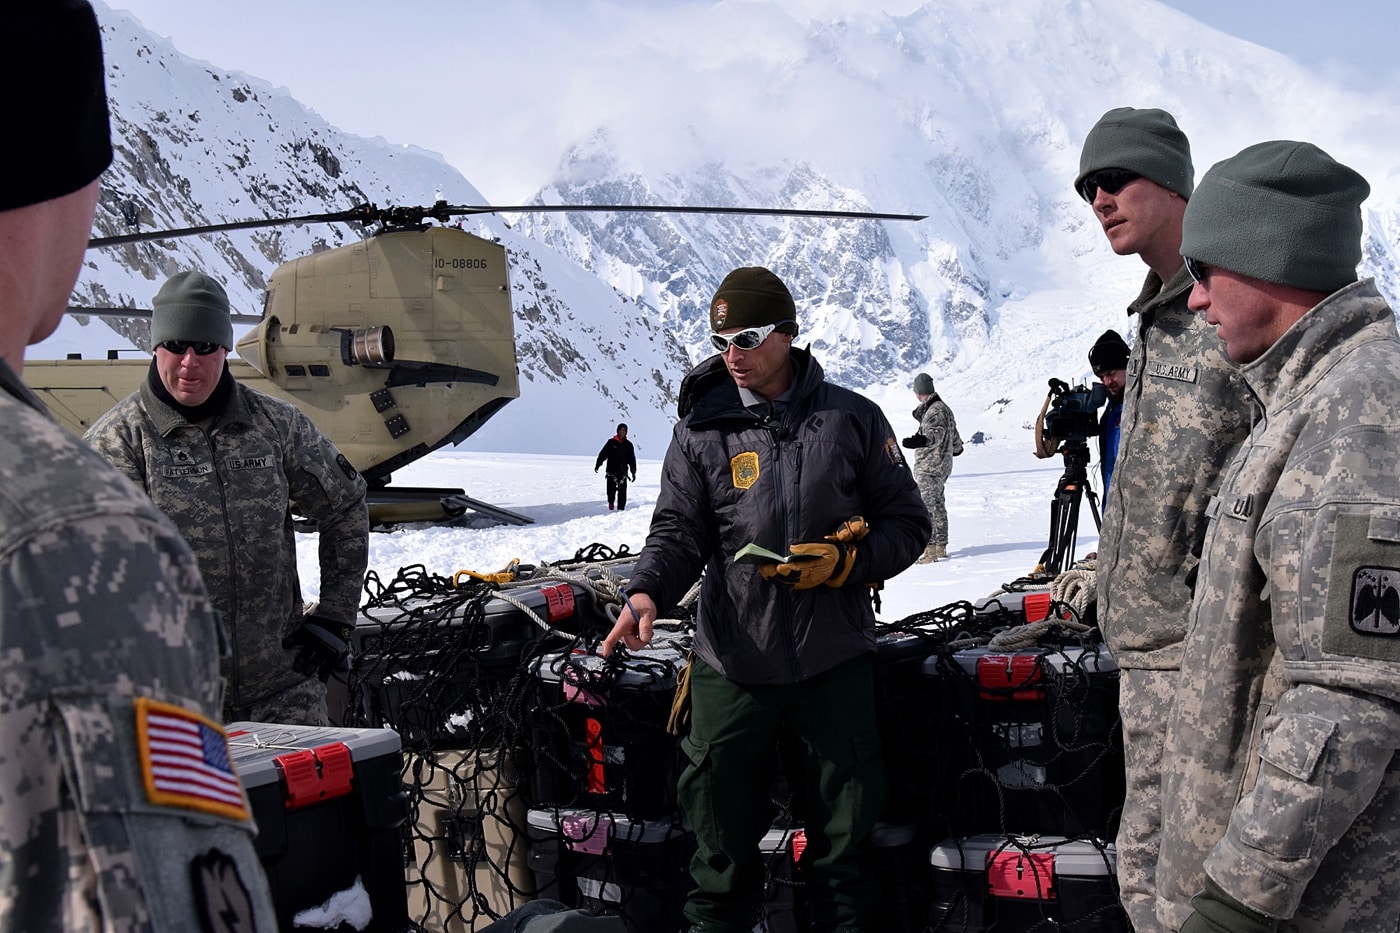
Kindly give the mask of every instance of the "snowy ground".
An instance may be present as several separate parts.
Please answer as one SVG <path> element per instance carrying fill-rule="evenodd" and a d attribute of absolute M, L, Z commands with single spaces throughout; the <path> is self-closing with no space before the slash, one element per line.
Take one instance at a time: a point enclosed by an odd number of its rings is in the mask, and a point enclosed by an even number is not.
<path fill-rule="evenodd" d="M 593 473 L 593 457 L 497 453 L 443 450 L 395 474 L 395 485 L 463 488 L 468 496 L 533 517 L 534 525 L 477 527 L 408 525 L 370 535 L 370 566 L 387 582 L 404 566 L 422 564 L 432 573 L 449 576 L 459 570 L 496 571 L 516 557 L 527 564 L 567 562 L 580 549 L 596 542 L 614 549 L 626 544 L 634 553 L 641 549 L 659 487 L 660 460 L 640 460 L 637 481 L 629 486 L 629 504 L 625 512 L 608 512 L 602 475 Z M 1032 438 L 1028 433 L 995 444 L 967 445 L 946 488 L 950 530 L 950 560 L 915 566 L 887 582 L 880 619 L 890 621 L 962 599 L 975 600 L 1032 571 L 1047 543 L 1050 502 L 1062 470 L 1061 458 L 1039 461 L 1031 454 Z M 298 542 L 299 566 L 308 600 L 320 589 L 314 536 L 301 535 Z M 1096 549 L 1098 536 L 1085 501 L 1082 511 L 1076 558 Z M 1090 464 L 1090 477 L 1097 490 L 1098 465 Z"/>

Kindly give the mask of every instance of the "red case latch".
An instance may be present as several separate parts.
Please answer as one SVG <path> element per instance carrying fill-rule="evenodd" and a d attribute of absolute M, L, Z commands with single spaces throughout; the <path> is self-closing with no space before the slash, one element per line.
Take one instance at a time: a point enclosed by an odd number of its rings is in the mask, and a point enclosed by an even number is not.
<path fill-rule="evenodd" d="M 1054 885 L 1054 855 L 1049 852 L 1025 852 L 1017 850 L 1005 850 L 991 854 L 988 864 L 988 889 L 995 897 L 1021 899 L 1052 900 L 1058 898 Z"/>
<path fill-rule="evenodd" d="M 1045 699 L 1040 666 L 1040 655 L 1035 653 L 1019 653 L 1015 654 L 991 654 L 977 658 L 977 680 L 981 689 L 980 698 L 991 701 L 1032 701 Z"/>
<path fill-rule="evenodd" d="M 284 809 L 297 810 L 328 800 L 349 794 L 353 785 L 353 762 L 350 750 L 344 743 L 335 742 L 312 749 L 305 749 L 277 756 L 273 761 L 282 773 L 285 785 Z"/>

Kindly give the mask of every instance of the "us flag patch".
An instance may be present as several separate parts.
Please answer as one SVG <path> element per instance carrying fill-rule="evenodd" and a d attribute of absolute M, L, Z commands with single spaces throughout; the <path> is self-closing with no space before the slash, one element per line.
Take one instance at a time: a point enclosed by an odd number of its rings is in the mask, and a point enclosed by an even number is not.
<path fill-rule="evenodd" d="M 219 815 L 245 821 L 249 816 L 240 784 L 232 764 L 226 735 L 221 726 L 185 708 L 144 698 L 136 698 L 138 750 L 147 799 L 153 804 L 186 808 Z"/>

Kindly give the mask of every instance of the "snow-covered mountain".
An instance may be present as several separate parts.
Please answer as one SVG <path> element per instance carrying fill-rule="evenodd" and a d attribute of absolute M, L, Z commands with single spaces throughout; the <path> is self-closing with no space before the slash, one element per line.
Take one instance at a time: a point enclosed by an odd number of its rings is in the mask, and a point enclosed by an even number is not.
<path fill-rule="evenodd" d="M 463 225 L 508 247 L 523 394 L 468 442 L 484 449 L 579 453 L 596 451 L 616 419 L 628 420 L 644 456 L 661 456 L 677 386 L 688 362 L 706 354 L 704 307 L 718 280 L 735 265 L 766 264 L 783 276 L 797 297 L 803 330 L 832 379 L 869 392 L 904 427 L 912 372 L 930 371 L 968 434 L 1020 432 L 1034 417 L 1048 376 L 1084 377 L 1086 349 L 1106 326 L 1129 330 L 1123 310 L 1145 272 L 1137 259 L 1115 257 L 1071 185 L 1083 136 L 1102 111 L 1123 105 L 1166 107 L 1192 138 L 1198 175 L 1212 163 L 1261 138 L 1307 138 L 1363 172 L 1372 183 L 1363 274 L 1375 275 L 1388 295 L 1400 296 L 1400 140 L 1390 101 L 1344 93 L 1274 53 L 1210 30 L 1153 0 L 937 0 L 886 13 L 854 0 L 731 0 L 670 15 L 613 9 L 599 47 L 631 47 L 626 86 L 617 88 L 612 116 L 576 139 L 536 198 L 541 203 L 637 203 L 881 210 L 928 214 L 920 223 L 682 215 L 542 214 L 474 218 Z M 439 156 L 413 147 L 343 134 L 287 94 L 251 76 L 191 59 L 100 1 L 118 160 L 105 178 L 95 235 L 173 227 L 339 211 L 356 204 L 483 203 L 479 191 Z M 279 262 L 362 235 L 343 224 L 270 228 L 90 251 L 74 303 L 145 307 L 166 275 L 197 266 L 223 278 L 237 307 L 257 312 L 267 276 Z M 91 342 L 68 326 L 37 355 Z M 565 108 L 572 96 L 553 101 L 521 98 L 520 107 Z"/>

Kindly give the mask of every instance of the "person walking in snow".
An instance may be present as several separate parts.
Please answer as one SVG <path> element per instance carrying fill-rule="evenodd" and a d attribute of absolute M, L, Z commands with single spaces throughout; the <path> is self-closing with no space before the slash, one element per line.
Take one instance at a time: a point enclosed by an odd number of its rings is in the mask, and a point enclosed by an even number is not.
<path fill-rule="evenodd" d="M 919 431 L 901 441 L 904 447 L 916 450 L 914 472 L 923 501 L 929 513 L 932 525 L 931 537 L 923 553 L 915 562 L 922 564 L 946 558 L 949 531 L 945 499 L 945 487 L 952 470 L 953 458 L 963 453 L 963 444 L 953 414 L 937 393 L 931 375 L 921 372 L 914 378 L 913 389 L 919 403 L 912 413 L 919 425 Z"/>
<path fill-rule="evenodd" d="M 636 475 L 636 463 L 634 446 L 628 438 L 628 427 L 626 423 L 619 423 L 616 428 L 616 434 L 608 440 L 598 454 L 595 464 L 595 473 L 606 463 L 606 493 L 610 511 L 614 509 L 614 501 L 618 510 L 625 509 L 629 476 L 634 482 Z"/>

